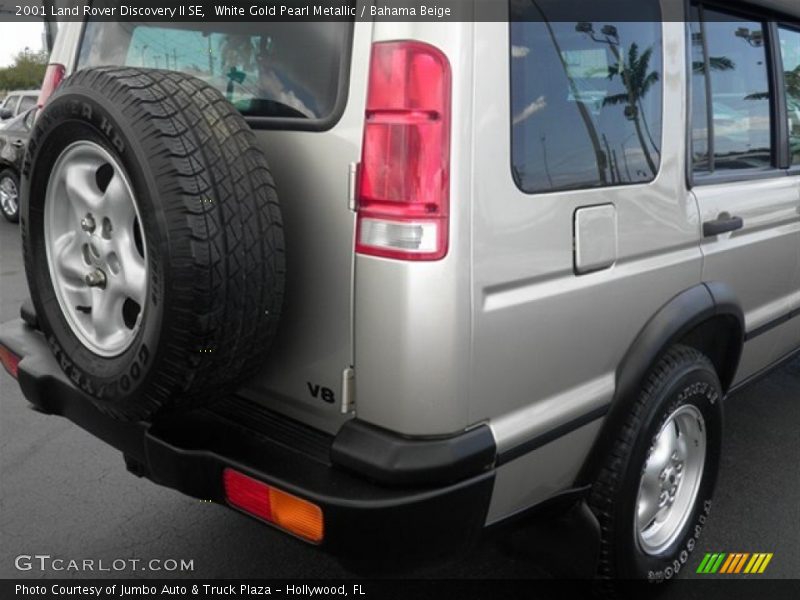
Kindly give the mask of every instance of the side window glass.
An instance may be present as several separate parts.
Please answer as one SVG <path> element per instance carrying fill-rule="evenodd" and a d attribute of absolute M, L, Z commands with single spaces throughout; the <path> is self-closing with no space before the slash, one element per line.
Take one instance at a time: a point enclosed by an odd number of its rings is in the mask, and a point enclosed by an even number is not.
<path fill-rule="evenodd" d="M 772 165 L 771 93 L 769 79 L 769 66 L 764 23 L 742 19 L 702 7 L 694 14 L 700 18 L 691 24 L 692 47 L 693 141 L 694 171 L 705 172 L 739 169 L 768 168 Z"/>
<path fill-rule="evenodd" d="M 792 165 L 800 165 L 800 32 L 781 28 L 780 33 L 780 44 L 782 56 L 789 125 L 790 156 Z"/>
<path fill-rule="evenodd" d="M 13 115 L 16 115 L 16 109 L 18 105 L 20 97 L 16 95 L 12 95 L 7 98 L 5 103 L 4 108 L 11 110 Z"/>
<path fill-rule="evenodd" d="M 20 105 L 18 111 L 19 114 L 23 113 L 31 108 L 36 105 L 37 98 L 33 96 L 23 96 L 20 102 Z"/>
<path fill-rule="evenodd" d="M 663 68 L 661 15 L 658 2 L 644 0 L 631 5 L 638 13 L 635 21 L 564 21 L 560 15 L 585 13 L 583 0 L 512 0 L 510 28 L 512 167 L 516 182 L 524 192 L 533 193 L 643 183 L 656 179 L 661 159 Z"/>

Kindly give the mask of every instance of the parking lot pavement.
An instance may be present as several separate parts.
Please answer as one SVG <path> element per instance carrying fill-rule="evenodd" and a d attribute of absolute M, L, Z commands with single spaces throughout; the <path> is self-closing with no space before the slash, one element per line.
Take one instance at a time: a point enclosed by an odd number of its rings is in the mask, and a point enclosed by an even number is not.
<path fill-rule="evenodd" d="M 0 578 L 44 576 L 40 571 L 16 571 L 14 558 L 21 554 L 44 554 L 69 559 L 161 559 L 193 560 L 193 572 L 169 573 L 171 577 L 230 578 L 334 578 L 354 576 L 332 558 L 252 520 L 217 505 L 202 503 L 128 474 L 119 453 L 62 418 L 44 416 L 29 409 L 14 380 L 0 370 Z M 725 449 L 712 517 L 688 566 L 692 572 L 705 552 L 774 552 L 766 576 L 777 578 L 800 578 L 800 359 L 727 400 Z M 415 572 L 418 577 L 465 578 L 511 578 L 548 577 L 555 571 L 548 563 L 548 548 L 531 529 L 482 542 L 452 563 Z M 0 226 L 0 322 L 17 317 L 19 305 L 27 294 L 17 226 L 2 222 Z M 87 572 L 83 576 L 159 577 L 159 572 Z"/>

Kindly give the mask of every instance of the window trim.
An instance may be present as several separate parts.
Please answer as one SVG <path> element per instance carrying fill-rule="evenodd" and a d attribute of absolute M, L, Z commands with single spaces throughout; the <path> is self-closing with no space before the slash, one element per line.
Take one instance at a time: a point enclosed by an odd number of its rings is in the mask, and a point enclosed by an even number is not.
<path fill-rule="evenodd" d="M 769 47 L 773 57 L 770 61 L 771 69 L 771 85 L 774 91 L 775 98 L 773 102 L 774 120 L 772 127 L 777 144 L 775 151 L 775 166 L 779 169 L 786 170 L 790 167 L 789 150 L 788 109 L 787 110 L 783 57 L 780 46 L 779 27 L 777 21 L 768 21 L 768 37 Z"/>
<path fill-rule="evenodd" d="M 343 116 L 349 100 L 351 80 L 350 75 L 352 66 L 355 22 L 350 20 L 345 41 L 344 48 L 340 60 L 339 79 L 337 85 L 337 98 L 330 115 L 321 119 L 304 119 L 285 117 L 251 116 L 242 115 L 250 128 L 254 130 L 279 130 L 323 132 L 333 129 L 339 122 Z M 77 72 L 79 68 L 80 58 L 83 48 L 87 27 L 90 20 L 86 19 L 81 22 L 81 29 L 72 67 L 72 73 Z"/>
<path fill-rule="evenodd" d="M 697 174 L 694 181 L 694 185 L 698 187 L 709 185 L 716 185 L 730 183 L 771 179 L 778 179 L 790 175 L 786 170 L 774 167 L 766 168 L 733 169 L 714 172 Z"/>
<path fill-rule="evenodd" d="M 785 16 L 777 17 L 773 11 L 760 11 L 755 7 L 735 3 L 731 6 L 723 3 L 719 0 L 686 0 L 686 12 L 687 22 L 685 46 L 687 57 L 687 136 L 686 140 L 687 156 L 687 181 L 689 190 L 700 186 L 778 178 L 790 175 L 789 164 L 789 140 L 784 78 L 782 68 L 782 55 L 780 51 L 779 28 L 786 20 Z M 765 24 L 765 48 L 767 55 L 768 78 L 771 95 L 770 104 L 771 166 L 763 168 L 735 169 L 707 172 L 694 170 L 694 130 L 692 70 L 692 45 L 690 20 L 693 6 L 698 8 L 701 25 L 703 21 L 703 6 L 730 16 L 753 20 Z M 707 59 L 707 42 L 704 37 L 704 51 Z M 709 139 L 708 146 L 710 151 L 713 147 L 713 141 Z M 706 85 L 710 87 L 710 77 L 706 77 Z M 709 119 L 713 121 L 713 114 L 709 112 Z M 709 131 L 713 132 L 713 126 Z"/>

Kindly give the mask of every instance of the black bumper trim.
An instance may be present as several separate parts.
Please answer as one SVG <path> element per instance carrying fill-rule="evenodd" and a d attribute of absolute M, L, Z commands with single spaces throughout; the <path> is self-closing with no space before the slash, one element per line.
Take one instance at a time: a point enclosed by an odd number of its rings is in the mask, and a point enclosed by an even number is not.
<path fill-rule="evenodd" d="M 342 426 L 333 443 L 331 450 L 331 459 L 334 464 L 346 468 L 377 482 L 388 485 L 430 485 L 456 482 L 492 469 L 496 455 L 495 440 L 488 425 L 482 425 L 450 437 L 425 438 L 419 437 L 405 437 L 354 418 Z"/>
<path fill-rule="evenodd" d="M 356 559 L 406 557 L 410 553 L 424 561 L 445 556 L 471 542 L 483 529 L 493 489 L 494 471 L 487 470 L 455 483 L 443 483 L 436 486 L 407 485 L 403 487 L 384 486 L 331 465 L 324 452 L 334 440 L 325 433 L 315 432 L 237 396 L 221 399 L 220 408 L 197 409 L 180 415 L 159 417 L 151 423 L 128 423 L 115 420 L 97 410 L 89 398 L 65 377 L 40 333 L 19 320 L 0 325 L 0 342 L 22 358 L 19 367 L 19 383 L 26 398 L 40 411 L 65 417 L 122 452 L 130 470 L 157 483 L 198 498 L 226 504 L 221 472 L 228 466 L 315 503 L 323 509 L 325 533 L 322 548 L 340 556 Z"/>

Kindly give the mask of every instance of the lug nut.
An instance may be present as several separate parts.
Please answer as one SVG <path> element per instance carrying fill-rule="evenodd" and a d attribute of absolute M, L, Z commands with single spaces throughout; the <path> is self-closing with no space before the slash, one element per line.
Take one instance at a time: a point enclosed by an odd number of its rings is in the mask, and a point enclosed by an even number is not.
<path fill-rule="evenodd" d="M 88 233 L 93 233 L 96 227 L 95 219 L 88 213 L 87 216 L 81 220 L 81 226 L 83 230 Z"/>
<path fill-rule="evenodd" d="M 100 270 L 98 269 L 90 273 L 85 276 L 85 280 L 86 284 L 90 287 L 94 287 L 105 288 L 106 282 L 106 275 Z"/>

